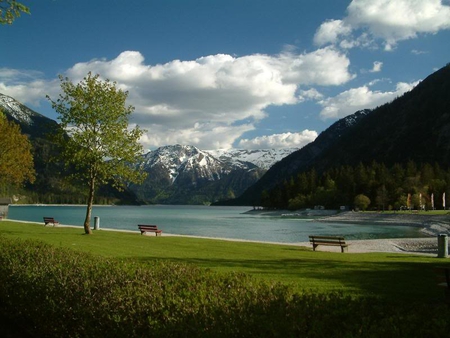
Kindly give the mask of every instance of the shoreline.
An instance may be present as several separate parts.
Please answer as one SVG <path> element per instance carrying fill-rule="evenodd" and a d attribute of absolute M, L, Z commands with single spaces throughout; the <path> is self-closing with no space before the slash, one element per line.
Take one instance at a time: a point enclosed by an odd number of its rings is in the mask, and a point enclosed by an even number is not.
<path fill-rule="evenodd" d="M 377 239 L 345 240 L 349 245 L 347 254 L 360 253 L 389 253 L 412 254 L 431 256 L 436 256 L 438 252 L 438 241 L 437 236 L 429 235 L 427 237 L 413 238 L 395 238 Z M 312 249 L 310 242 L 277 242 L 250 240 L 232 238 L 228 238 L 201 236 L 176 234 L 162 232 L 161 237 L 181 237 L 202 239 L 219 240 L 224 241 L 254 243 L 303 247 Z M 98 231 L 109 231 L 118 232 L 139 234 L 139 230 L 132 230 L 105 228 L 101 228 L 97 230 L 92 229 L 94 233 Z M 340 253 L 340 247 L 326 246 L 319 246 L 316 251 L 331 252 Z M 60 224 L 54 227 L 66 227 L 83 229 L 84 226 Z M 6 220 L 11 222 L 37 224 L 42 225 L 42 222 L 37 222 L 14 220 Z M 401 226 L 398 222 L 396 225 Z"/>
<path fill-rule="evenodd" d="M 421 228 L 421 232 L 426 236 L 436 236 L 440 234 L 450 235 L 450 215 L 436 215 L 416 214 L 394 213 L 369 213 L 348 211 L 325 217 L 319 218 L 316 221 L 328 223 L 364 224 L 368 223 L 383 226 L 381 225 L 399 226 L 409 226 Z"/>
<path fill-rule="evenodd" d="M 291 212 L 287 210 L 259 210 L 250 210 L 245 213 L 261 216 L 274 217 L 283 217 L 296 218 L 304 220 L 312 220 L 317 222 L 332 223 L 355 224 L 389 225 L 392 226 L 408 226 L 420 228 L 424 236 L 434 236 L 440 234 L 446 234 L 450 236 L 450 215 L 427 215 L 426 212 L 418 213 L 405 213 L 361 212 L 348 211 L 328 210 L 304 210 Z"/>

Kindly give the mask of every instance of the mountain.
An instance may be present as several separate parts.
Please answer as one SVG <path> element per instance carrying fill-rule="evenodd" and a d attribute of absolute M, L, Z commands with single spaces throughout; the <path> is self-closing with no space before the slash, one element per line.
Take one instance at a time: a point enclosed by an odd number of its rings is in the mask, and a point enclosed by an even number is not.
<path fill-rule="evenodd" d="M 148 174 L 145 182 L 141 185 L 132 185 L 131 188 L 141 200 L 157 203 L 172 204 L 196 204 L 209 203 L 220 199 L 238 196 L 249 186 L 257 181 L 266 171 L 249 162 L 245 162 L 231 158 L 227 160 L 218 159 L 207 152 L 190 145 L 171 145 L 159 148 L 146 154 L 138 165 Z"/>
<path fill-rule="evenodd" d="M 32 110 L 9 96 L 0 93 L 0 109 L 6 116 L 9 120 L 19 124 L 23 133 L 29 135 L 31 139 L 45 138 L 49 132 L 59 127 L 58 123 Z"/>
<path fill-rule="evenodd" d="M 249 188 L 240 196 L 233 200 L 219 202 L 220 205 L 259 205 L 261 195 L 264 190 L 270 190 L 279 183 L 289 179 L 299 171 L 306 170 L 314 165 L 316 159 L 325 151 L 334 145 L 342 137 L 363 120 L 371 111 L 367 109 L 359 111 L 336 122 L 323 132 L 312 142 L 300 149 L 286 156 L 272 166 L 259 181 Z"/>
<path fill-rule="evenodd" d="M 126 203 L 135 204 L 138 200 L 145 203 L 199 204 L 233 198 L 241 194 L 261 177 L 267 169 L 280 159 L 295 149 L 273 150 L 232 150 L 204 151 L 192 146 L 173 145 L 162 147 L 143 156 L 138 166 L 148 173 L 146 181 L 141 185 L 130 185 L 130 189 L 120 193 L 108 186 L 102 187 L 97 195 L 99 203 Z M 59 127 L 58 123 L 30 109 L 9 96 L 0 94 L 0 109 L 6 114 L 7 118 L 19 124 L 23 132 L 28 135 L 33 146 L 36 173 L 37 179 L 34 185 L 27 186 L 28 202 L 53 203 L 81 203 L 85 200 L 84 192 L 79 190 L 76 186 L 66 182 L 65 178 L 68 174 L 62 163 L 55 163 L 50 160 L 58 153 L 57 145 L 53 143 L 49 137 Z"/>
<path fill-rule="evenodd" d="M 319 135 L 315 141 L 286 157 L 269 169 L 265 175 L 254 185 L 247 189 L 239 198 L 221 203 L 231 205 L 259 205 L 261 194 L 301 172 L 314 168 L 320 173 L 331 168 L 346 165 L 354 166 L 360 163 L 369 163 L 373 161 L 390 165 L 397 163 L 406 163 L 411 160 L 417 163 L 437 163 L 446 168 L 450 167 L 450 63 L 420 82 L 414 89 L 391 102 L 371 110 L 360 111 L 352 115 L 338 121 Z"/>
<path fill-rule="evenodd" d="M 20 126 L 22 132 L 28 136 L 31 143 L 36 174 L 36 180 L 33 185 L 27 183 L 23 189 L 9 188 L 10 194 L 21 195 L 21 199 L 18 203 L 85 203 L 86 199 L 86 192 L 67 180 L 69 173 L 63 163 L 59 163 L 53 160 L 58 154 L 58 147 L 51 138 L 52 134 L 60 128 L 59 124 L 55 121 L 44 116 L 32 110 L 11 97 L 0 93 L 0 111 L 4 113 L 7 119 L 16 123 Z M 97 196 L 96 203 L 137 204 L 136 196 L 127 190 L 120 192 L 110 186 L 101 187 Z"/>
<path fill-rule="evenodd" d="M 234 164 L 238 165 L 247 163 L 251 163 L 262 169 L 267 170 L 274 165 L 274 164 L 298 149 L 299 148 L 286 148 L 284 149 L 268 149 L 254 150 L 236 149 L 232 149 L 206 150 L 206 152 L 224 162 L 234 163 Z"/>

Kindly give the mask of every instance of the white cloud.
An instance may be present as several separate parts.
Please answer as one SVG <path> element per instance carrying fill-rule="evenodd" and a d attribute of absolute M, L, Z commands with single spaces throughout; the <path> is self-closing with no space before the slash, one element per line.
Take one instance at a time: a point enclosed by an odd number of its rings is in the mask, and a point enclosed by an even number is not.
<path fill-rule="evenodd" d="M 49 81 L 42 79 L 42 73 L 37 71 L 23 70 L 0 68 L 0 93 L 10 96 L 24 104 L 31 104 L 39 107 L 40 102 L 44 99 L 47 93 L 56 93 L 60 82 L 57 80 Z"/>
<path fill-rule="evenodd" d="M 280 64 L 283 74 L 283 80 L 289 83 L 294 83 L 298 85 L 339 85 L 347 82 L 355 77 L 349 73 L 348 68 L 351 62 L 346 55 L 337 51 L 333 48 L 327 47 L 315 51 L 310 53 L 297 55 L 289 54 L 282 55 L 276 62 Z"/>
<path fill-rule="evenodd" d="M 342 20 L 329 20 L 321 24 L 321 25 L 317 30 L 314 36 L 314 43 L 317 45 L 322 46 L 330 43 L 335 45 L 339 41 L 344 37 L 350 35 L 353 29 Z"/>
<path fill-rule="evenodd" d="M 334 97 L 325 99 L 319 102 L 323 108 L 320 115 L 323 119 L 339 119 L 354 113 L 359 110 L 364 109 L 371 109 L 390 101 L 410 90 L 420 82 L 408 83 L 399 82 L 394 91 L 383 92 L 370 90 L 368 86 L 364 86 L 347 90 Z"/>
<path fill-rule="evenodd" d="M 266 109 L 270 106 L 297 104 L 302 98 L 298 96 L 298 91 L 301 86 L 318 86 L 341 85 L 354 77 L 348 70 L 350 62 L 347 56 L 332 48 L 323 48 L 309 53 L 296 53 L 291 49 L 286 49 L 279 55 L 268 55 L 256 54 L 239 57 L 223 54 L 212 55 L 186 61 L 176 60 L 162 64 L 152 65 L 146 64 L 143 54 L 136 51 L 125 51 L 112 60 L 100 59 L 77 63 L 64 73 L 71 81 L 78 82 L 89 72 L 100 74 L 102 78 L 116 81 L 119 87 L 129 91 L 128 103 L 136 107 L 131 120 L 149 132 L 141 139 L 145 147 L 151 148 L 175 143 L 190 144 L 209 150 L 213 145 L 222 148 L 230 148 L 246 132 L 255 128 L 254 124 L 267 116 Z M 45 98 L 49 93 L 53 100 L 57 98 L 60 82 L 56 79 L 48 81 L 37 79 L 27 81 L 22 78 L 20 82 L 13 82 L 14 72 L 4 70 L 3 79 L 0 71 L 0 91 L 26 103 Z M 314 96 L 318 99 L 320 92 L 303 92 L 304 98 Z"/>
<path fill-rule="evenodd" d="M 377 72 L 380 72 L 383 65 L 383 62 L 377 61 L 376 60 L 373 64 L 373 68 L 369 71 L 373 73 Z"/>
<path fill-rule="evenodd" d="M 239 143 L 239 148 L 250 149 L 262 149 L 285 148 L 301 148 L 308 144 L 316 139 L 318 135 L 316 131 L 305 130 L 300 133 L 289 133 L 277 134 L 266 136 L 257 137 L 252 139 L 242 139 Z"/>
<path fill-rule="evenodd" d="M 302 102 L 309 100 L 319 100 L 323 98 L 323 95 L 318 91 L 314 88 L 312 88 L 308 90 L 300 90 L 299 95 L 299 101 Z"/>
<path fill-rule="evenodd" d="M 296 92 L 300 85 L 338 85 L 348 81 L 354 76 L 348 72 L 349 60 L 345 55 L 331 48 L 323 48 L 310 53 L 296 54 L 287 51 L 279 55 L 273 56 L 258 54 L 238 57 L 222 54 L 212 55 L 189 61 L 174 60 L 165 64 L 146 65 L 140 52 L 126 51 L 113 60 L 95 60 L 77 64 L 66 72 L 71 79 L 80 79 L 90 71 L 100 74 L 105 78 L 116 81 L 123 88 L 130 92 L 129 103 L 135 106 L 133 121 L 149 131 L 143 142 L 150 147 L 176 143 L 192 144 L 202 148 L 210 148 L 214 144 L 221 148 L 229 148 L 245 132 L 254 129 L 253 123 L 266 117 L 265 109 L 271 105 L 295 104 L 299 102 Z"/>
<path fill-rule="evenodd" d="M 315 43 L 320 46 L 331 44 L 339 45 L 343 48 L 352 48 L 358 46 L 371 46 L 374 38 L 383 40 L 385 51 L 393 50 L 399 41 L 415 38 L 420 34 L 434 34 L 442 30 L 450 29 L 450 6 L 443 4 L 441 0 L 353 0 L 347 8 L 348 15 L 341 20 L 330 20 L 323 23 L 318 29 L 314 38 Z"/>
<path fill-rule="evenodd" d="M 48 82 L 44 80 L 34 80 L 30 82 L 25 83 L 25 82 L 15 84 L 11 84 L 2 82 L 0 78 L 0 93 L 7 95 L 11 97 L 24 104 L 29 104 L 39 106 L 46 94 L 57 93 L 57 83 Z"/>

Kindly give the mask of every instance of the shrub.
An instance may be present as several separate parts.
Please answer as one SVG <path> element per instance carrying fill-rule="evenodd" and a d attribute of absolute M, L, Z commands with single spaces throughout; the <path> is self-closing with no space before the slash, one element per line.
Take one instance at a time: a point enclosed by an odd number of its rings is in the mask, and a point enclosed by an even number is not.
<path fill-rule="evenodd" d="M 119 261 L 54 247 L 38 242 L 5 239 L 0 235 L 0 320 L 6 320 L 29 336 L 62 337 L 140 337 L 144 336 L 161 337 L 221 337 L 247 337 L 306 336 L 310 337 L 337 336 L 359 337 L 382 336 L 443 336 L 449 332 L 450 326 L 447 320 L 450 313 L 449 309 L 438 306 L 403 304 L 398 305 L 388 304 L 373 298 L 354 299 L 337 293 L 325 294 L 294 294 L 288 287 L 278 284 L 264 283 L 245 274 L 220 274 L 193 266 L 168 262 L 147 262 Z"/>

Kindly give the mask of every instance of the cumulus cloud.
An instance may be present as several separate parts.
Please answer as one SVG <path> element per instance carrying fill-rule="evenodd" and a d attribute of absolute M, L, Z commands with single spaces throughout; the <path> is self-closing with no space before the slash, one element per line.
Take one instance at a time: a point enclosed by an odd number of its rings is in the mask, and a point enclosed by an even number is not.
<path fill-rule="evenodd" d="M 245 132 L 254 129 L 254 123 L 266 117 L 265 109 L 271 105 L 295 104 L 299 102 L 296 92 L 301 85 L 340 85 L 353 78 L 348 69 L 350 63 L 347 56 L 331 48 L 323 48 L 310 53 L 296 54 L 290 51 L 274 56 L 258 54 L 239 57 L 224 54 L 212 55 L 188 61 L 175 60 L 164 64 L 147 65 L 141 53 L 134 51 L 125 51 L 113 60 L 100 59 L 75 65 L 66 72 L 71 79 L 80 79 L 89 71 L 102 74 L 102 77 L 117 81 L 121 88 L 128 90 L 130 103 L 136 107 L 133 121 L 149 131 L 143 141 L 146 146 L 153 147 L 173 143 L 193 144 L 202 148 L 211 148 L 212 142 L 221 148 L 230 148 L 237 139 Z"/>
<path fill-rule="evenodd" d="M 392 50 L 399 41 L 415 38 L 420 34 L 434 34 L 442 30 L 450 29 L 450 6 L 443 4 L 441 0 L 353 0 L 347 8 L 348 15 L 341 20 L 329 20 L 323 23 L 317 30 L 314 39 L 315 43 L 320 46 L 331 44 L 339 45 L 344 48 L 351 48 L 357 46 L 369 46 L 374 39 L 383 39 L 385 51 Z"/>
<path fill-rule="evenodd" d="M 42 78 L 43 74 L 37 71 L 0 68 L 0 93 L 10 96 L 22 103 L 38 106 L 47 93 L 56 93 L 59 82 L 58 80 L 49 81 Z"/>
<path fill-rule="evenodd" d="M 341 20 L 329 20 L 321 24 L 321 25 L 316 32 L 314 36 L 314 44 L 321 46 L 330 43 L 335 44 L 339 41 L 344 37 L 348 36 L 352 31 L 352 27 L 347 24 Z"/>
<path fill-rule="evenodd" d="M 252 139 L 244 139 L 240 140 L 238 148 L 251 149 L 265 149 L 288 148 L 301 148 L 308 144 L 316 139 L 318 135 L 316 131 L 305 130 L 300 133 L 291 133 L 273 134 L 273 135 L 257 137 Z"/>
<path fill-rule="evenodd" d="M 278 55 L 255 54 L 238 57 L 225 54 L 210 55 L 193 60 L 175 60 L 162 64 L 151 65 L 146 63 L 143 55 L 137 51 L 125 51 L 113 59 L 96 59 L 75 64 L 64 73 L 73 82 L 79 82 L 89 72 L 100 74 L 102 78 L 116 81 L 120 88 L 129 91 L 128 103 L 135 107 L 131 122 L 139 125 L 148 131 L 141 141 L 147 149 L 174 143 L 190 144 L 203 148 L 231 148 L 244 133 L 254 129 L 256 123 L 267 116 L 266 107 L 295 104 L 305 98 L 314 96 L 319 97 L 321 93 L 311 91 L 298 95 L 301 86 L 327 86 L 344 84 L 355 76 L 349 72 L 350 61 L 347 56 L 333 48 L 327 47 L 307 53 L 297 53 L 292 49 L 286 49 Z M 19 76 L 12 70 L 0 70 L 0 92 L 10 95 L 25 103 L 34 103 L 49 94 L 54 99 L 58 96 L 59 79 L 43 80 L 35 76 L 27 79 L 23 76 Z"/>
<path fill-rule="evenodd" d="M 368 86 L 364 86 L 347 90 L 334 97 L 328 98 L 318 102 L 323 108 L 320 114 L 323 120 L 330 119 L 339 119 L 354 113 L 359 110 L 364 109 L 371 109 L 390 101 L 410 90 L 416 86 L 419 82 L 409 83 L 400 82 L 396 86 L 395 90 L 386 92 L 376 91 L 372 91 Z"/>

